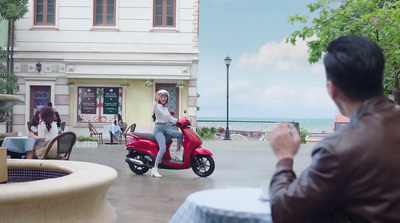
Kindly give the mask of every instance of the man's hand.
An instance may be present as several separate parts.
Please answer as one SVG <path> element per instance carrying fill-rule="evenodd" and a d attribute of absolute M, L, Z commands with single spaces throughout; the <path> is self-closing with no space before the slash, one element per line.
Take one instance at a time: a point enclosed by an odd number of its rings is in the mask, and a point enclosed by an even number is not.
<path fill-rule="evenodd" d="M 296 128 L 292 128 L 292 135 L 289 131 L 289 124 L 285 123 L 279 123 L 274 129 L 271 134 L 269 138 L 270 145 L 274 153 L 277 157 L 280 160 L 285 158 L 289 158 L 293 159 L 297 152 L 301 143 L 301 139 L 299 133 Z"/>

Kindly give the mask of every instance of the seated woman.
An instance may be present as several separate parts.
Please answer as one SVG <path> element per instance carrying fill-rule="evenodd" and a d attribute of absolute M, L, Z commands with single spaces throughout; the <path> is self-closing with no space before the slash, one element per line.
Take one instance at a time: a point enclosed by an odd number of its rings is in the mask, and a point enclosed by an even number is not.
<path fill-rule="evenodd" d="M 34 158 L 43 159 L 49 143 L 58 135 L 58 131 L 56 122 L 54 120 L 54 110 L 50 107 L 46 106 L 41 109 L 40 113 L 41 121 L 38 127 L 38 134 L 37 136 L 32 133 L 29 136 L 36 139 L 36 144 L 34 150 L 27 152 L 27 159 L 32 159 Z M 51 149 L 47 157 L 53 158 L 57 158 L 57 144 L 55 143 Z"/>
<path fill-rule="evenodd" d="M 38 126 L 40 122 L 40 110 L 37 110 L 36 113 L 32 119 L 31 125 L 30 129 L 34 132 L 33 133 L 37 134 L 38 130 Z"/>
<path fill-rule="evenodd" d="M 124 132 L 125 129 L 122 128 L 123 120 L 122 121 L 122 116 L 119 114 L 115 114 L 114 119 L 114 125 L 116 126 L 120 126 L 121 130 L 121 132 Z M 117 137 L 114 134 L 113 136 L 114 140 L 118 141 Z"/>

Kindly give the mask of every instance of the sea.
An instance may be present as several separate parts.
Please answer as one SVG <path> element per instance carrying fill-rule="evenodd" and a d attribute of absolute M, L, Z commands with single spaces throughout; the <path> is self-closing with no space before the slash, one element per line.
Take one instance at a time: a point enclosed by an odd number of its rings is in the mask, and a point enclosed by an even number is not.
<path fill-rule="evenodd" d="M 301 118 L 242 118 L 230 117 L 229 120 L 232 121 L 262 121 L 283 122 L 297 122 L 300 124 L 300 128 L 306 129 L 308 132 L 313 133 L 329 133 L 333 132 L 334 126 L 334 119 L 323 119 Z M 204 120 L 207 121 L 213 120 L 218 121 L 226 121 L 226 117 L 198 117 L 198 121 Z"/>

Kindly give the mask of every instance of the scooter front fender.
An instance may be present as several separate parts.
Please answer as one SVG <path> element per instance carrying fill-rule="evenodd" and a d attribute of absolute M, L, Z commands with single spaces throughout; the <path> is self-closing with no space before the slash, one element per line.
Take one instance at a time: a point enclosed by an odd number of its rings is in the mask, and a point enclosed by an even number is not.
<path fill-rule="evenodd" d="M 193 157 L 195 157 L 197 155 L 206 155 L 211 156 L 213 155 L 209 150 L 205 148 L 200 146 L 201 147 L 197 147 L 193 152 L 192 158 Z"/>

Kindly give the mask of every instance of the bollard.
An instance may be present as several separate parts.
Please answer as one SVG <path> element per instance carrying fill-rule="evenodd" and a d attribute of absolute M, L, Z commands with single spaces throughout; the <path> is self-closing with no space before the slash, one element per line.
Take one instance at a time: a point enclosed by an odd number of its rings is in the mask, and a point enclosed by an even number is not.
<path fill-rule="evenodd" d="M 4 147 L 0 147 L 0 184 L 6 184 L 8 179 L 7 164 L 7 149 Z"/>

